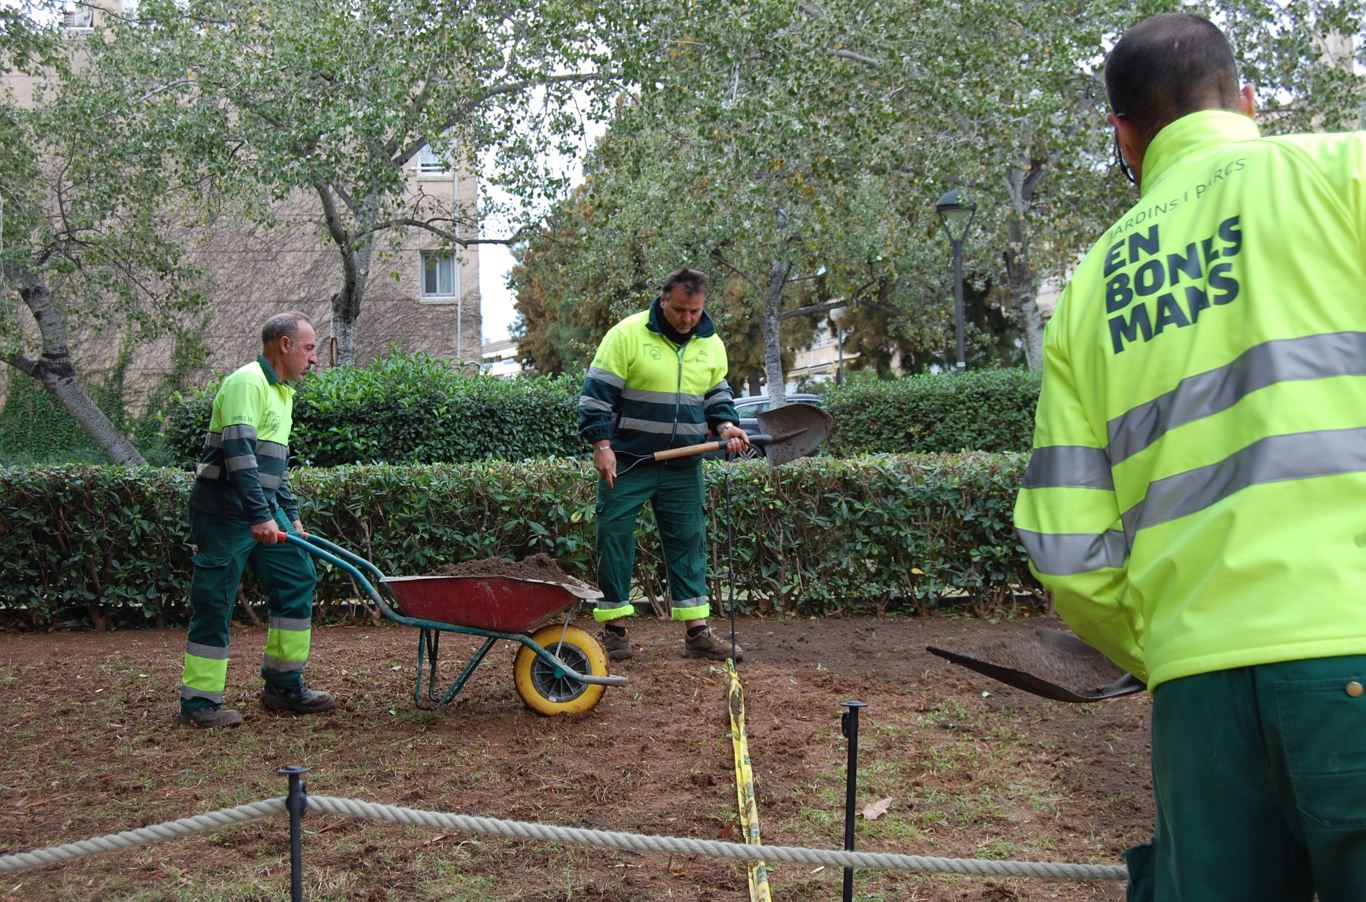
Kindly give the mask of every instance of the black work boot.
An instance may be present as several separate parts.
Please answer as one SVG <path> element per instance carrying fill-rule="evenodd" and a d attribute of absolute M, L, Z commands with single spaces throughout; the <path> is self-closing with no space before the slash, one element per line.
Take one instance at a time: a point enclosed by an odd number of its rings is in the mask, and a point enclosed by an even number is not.
<path fill-rule="evenodd" d="M 260 696 L 263 706 L 271 711 L 299 714 L 319 713 L 331 710 L 335 705 L 334 697 L 329 692 L 310 689 L 302 682 L 295 686 L 278 686 L 267 683 L 263 688 Z"/>
<path fill-rule="evenodd" d="M 682 653 L 684 657 L 699 657 L 715 660 L 726 660 L 732 656 L 732 647 L 730 642 L 724 639 L 709 626 L 698 629 L 695 635 L 691 630 L 685 636 L 684 649 Z M 737 645 L 733 650 L 735 662 L 741 662 L 744 653 Z"/>
<path fill-rule="evenodd" d="M 614 660 L 626 660 L 632 657 L 633 653 L 627 632 L 623 630 L 619 632 L 605 627 L 596 637 L 604 649 L 609 659 Z"/>
<path fill-rule="evenodd" d="M 199 728 L 236 727 L 242 723 L 242 717 L 236 710 L 225 708 L 220 705 L 213 705 L 187 709 L 181 708 L 177 717 L 177 722 L 182 725 L 192 725 Z"/>

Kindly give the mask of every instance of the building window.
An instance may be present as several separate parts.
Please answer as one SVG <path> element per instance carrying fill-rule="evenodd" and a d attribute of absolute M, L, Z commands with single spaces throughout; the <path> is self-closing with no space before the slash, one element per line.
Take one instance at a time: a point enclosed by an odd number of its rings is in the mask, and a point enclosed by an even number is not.
<path fill-rule="evenodd" d="M 438 155 L 429 146 L 424 145 L 417 155 L 417 167 L 419 175 L 429 175 L 450 176 L 451 170 L 446 159 Z"/>
<path fill-rule="evenodd" d="M 422 263 L 422 299 L 430 301 L 453 301 L 457 294 L 457 267 L 455 254 L 451 252 L 424 251 L 421 255 Z"/>
<path fill-rule="evenodd" d="M 63 16 L 63 24 L 65 28 L 72 30 L 90 30 L 93 26 L 93 6 L 85 3 L 77 3 L 65 9 Z"/>

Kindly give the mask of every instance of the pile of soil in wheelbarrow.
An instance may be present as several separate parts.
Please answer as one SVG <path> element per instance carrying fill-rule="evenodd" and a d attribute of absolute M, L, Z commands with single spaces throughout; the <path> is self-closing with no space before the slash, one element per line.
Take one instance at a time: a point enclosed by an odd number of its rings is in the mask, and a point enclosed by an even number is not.
<path fill-rule="evenodd" d="M 522 579 L 536 580 L 590 589 L 594 587 L 563 572 L 552 558 L 544 553 L 537 553 L 516 561 L 498 557 L 448 564 L 437 569 L 430 575 L 451 576 L 501 576 Z"/>

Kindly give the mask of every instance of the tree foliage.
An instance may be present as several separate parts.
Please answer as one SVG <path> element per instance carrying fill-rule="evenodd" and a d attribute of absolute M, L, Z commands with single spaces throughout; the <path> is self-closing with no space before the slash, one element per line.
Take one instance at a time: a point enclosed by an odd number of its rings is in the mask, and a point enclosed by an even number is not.
<path fill-rule="evenodd" d="M 333 331 L 342 363 L 353 359 L 354 333 L 372 272 L 409 229 L 425 230 L 448 249 L 486 241 L 477 233 L 480 212 L 471 205 L 410 188 L 407 174 L 425 146 L 468 171 L 487 161 L 487 178 L 526 202 L 557 195 L 563 187 L 544 163 L 550 153 L 570 151 L 583 132 L 578 102 L 591 104 L 605 95 L 588 89 L 621 78 L 630 65 L 612 55 L 631 43 L 643 5 L 591 0 L 442 0 L 253 0 L 147 0 L 119 36 L 129 77 L 152 79 L 178 96 L 185 112 L 173 139 L 191 151 L 210 141 L 234 147 L 231 168 L 236 191 L 258 220 L 269 223 L 279 204 L 307 198 L 320 234 L 337 252 L 342 281 L 332 297 Z"/>
<path fill-rule="evenodd" d="M 770 391 L 776 378 L 777 324 L 791 308 L 833 298 L 852 304 L 864 362 L 883 366 L 893 350 L 921 365 L 936 364 L 953 341 L 950 247 L 935 217 L 934 202 L 950 186 L 965 189 L 978 208 L 965 248 L 970 296 L 982 305 L 968 339 L 977 359 L 1001 359 L 1001 340 L 1019 336 L 1029 365 L 1038 366 L 1041 328 L 1035 298 L 1041 287 L 1057 283 L 1110 220 L 1135 199 L 1131 188 L 1110 170 L 1111 146 L 1099 69 L 1104 53 L 1124 29 L 1164 7 L 1160 3 L 976 0 L 967 3 L 710 1 L 693 4 L 672 23 L 671 51 L 642 86 L 621 100 L 608 133 L 589 160 L 584 187 L 530 245 L 516 279 L 534 279 L 541 289 L 537 316 L 558 304 L 575 318 L 574 340 L 617 313 L 622 297 L 638 300 L 653 278 L 686 261 L 735 279 L 739 289 L 709 302 L 732 341 L 762 331 Z M 1259 83 L 1268 131 L 1344 127 L 1361 122 L 1362 1 L 1300 0 L 1286 4 L 1234 0 L 1190 7 L 1226 25 L 1247 79 Z M 530 352 L 557 345 L 565 331 L 523 311 Z"/>
<path fill-rule="evenodd" d="M 112 75 L 101 63 L 102 42 L 57 41 L 54 33 L 30 19 L 28 35 L 15 45 L 40 78 L 33 98 L 0 97 L 0 197 L 4 204 L 0 243 L 0 358 L 50 391 L 116 463 L 141 464 L 141 454 L 92 401 L 78 373 L 71 342 L 80 335 L 114 328 L 135 344 L 174 329 L 179 315 L 202 302 L 195 273 L 184 261 L 183 242 L 166 224 L 181 220 L 197 186 L 186 184 L 155 129 L 162 98 L 144 92 L 142 85 Z M 210 209 L 199 205 L 196 216 Z"/>

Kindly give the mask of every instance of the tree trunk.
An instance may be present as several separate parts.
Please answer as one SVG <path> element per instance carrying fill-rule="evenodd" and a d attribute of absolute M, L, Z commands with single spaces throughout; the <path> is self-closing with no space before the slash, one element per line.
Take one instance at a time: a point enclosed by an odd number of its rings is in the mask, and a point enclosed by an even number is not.
<path fill-rule="evenodd" d="M 347 229 L 330 188 L 325 185 L 315 185 L 322 202 L 325 221 L 330 235 L 339 253 L 343 276 L 342 288 L 331 296 L 332 334 L 338 366 L 355 366 L 356 323 L 361 313 L 368 283 L 368 277 L 373 251 L 373 239 L 368 237 L 358 243 L 353 236 L 356 232 L 367 233 L 375 218 L 375 212 L 378 208 L 378 200 L 373 194 L 363 198 L 357 213 L 355 232 Z"/>
<path fill-rule="evenodd" d="M 765 374 L 770 407 L 778 407 L 785 404 L 785 375 L 782 368 L 781 351 L 779 336 L 781 302 L 791 264 L 785 259 L 779 259 L 772 262 L 770 280 L 763 299 L 763 331 L 765 358 Z"/>
<path fill-rule="evenodd" d="M 40 360 L 33 360 L 17 353 L 4 355 L 4 361 L 40 382 L 62 405 L 115 464 L 132 467 L 145 465 L 146 461 L 131 442 L 88 396 L 78 380 L 70 352 L 66 328 L 51 292 L 43 278 L 20 274 L 16 281 L 22 299 L 35 318 L 41 338 L 42 354 Z"/>
<path fill-rule="evenodd" d="M 1033 371 L 1041 370 L 1043 363 L 1042 319 L 1036 301 L 1036 286 L 1029 255 L 1029 233 L 1026 219 L 1035 189 L 1045 173 L 1046 160 L 1032 159 L 1028 170 L 1013 168 L 1007 173 L 1006 182 L 1010 200 L 1010 208 L 1006 218 L 1008 242 L 1003 254 L 1014 316 L 1021 331 L 1028 368 Z"/>

